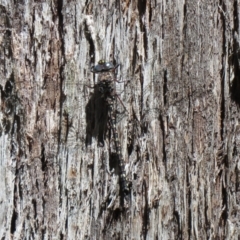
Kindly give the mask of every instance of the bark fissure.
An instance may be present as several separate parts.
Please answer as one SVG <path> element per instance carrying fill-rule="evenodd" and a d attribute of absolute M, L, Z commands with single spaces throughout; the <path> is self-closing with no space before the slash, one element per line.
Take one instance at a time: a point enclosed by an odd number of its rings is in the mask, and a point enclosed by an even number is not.
<path fill-rule="evenodd" d="M 239 231 L 239 164 L 239 131 L 240 81 L 239 8 L 237 0 L 199 1 L 195 0 L 165 1 L 84 1 L 28 1 L 23 0 L 0 4 L 1 17 L 0 22 L 0 174 L 2 178 L 0 198 L 0 221 L 4 227 L 0 230 L 0 239 L 52 239 L 198 239 L 202 238 L 217 239 L 237 238 Z M 95 66 L 101 58 L 121 65 L 117 77 L 124 82 L 114 81 L 116 96 L 116 127 L 108 124 L 108 106 L 95 87 L 102 79 L 96 74 L 92 76 L 90 64 Z M 132 185 L 128 199 L 123 197 L 124 179 L 125 174 Z"/>

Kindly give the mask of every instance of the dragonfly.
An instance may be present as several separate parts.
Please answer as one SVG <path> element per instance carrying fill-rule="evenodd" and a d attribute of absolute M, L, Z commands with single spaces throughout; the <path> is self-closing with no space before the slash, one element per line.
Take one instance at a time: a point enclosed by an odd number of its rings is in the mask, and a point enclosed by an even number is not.
<path fill-rule="evenodd" d="M 124 196 L 128 195 L 130 191 L 130 185 L 126 177 L 125 167 L 122 153 L 121 149 L 121 145 L 118 134 L 116 126 L 116 111 L 117 99 L 124 108 L 125 108 L 123 103 L 118 95 L 115 90 L 114 83 L 115 79 L 113 73 L 119 65 L 115 65 L 111 62 L 107 62 L 100 60 L 97 65 L 93 66 L 91 70 L 94 73 L 99 75 L 98 83 L 94 87 L 94 94 L 91 100 L 95 102 L 96 99 L 98 104 L 100 103 L 95 110 L 104 120 L 100 124 L 96 123 L 98 130 L 98 136 L 101 138 L 104 134 L 108 122 L 112 133 L 112 137 L 114 142 L 117 161 L 118 161 L 120 178 L 120 189 Z M 91 114 L 88 116 L 90 116 L 87 122 L 91 122 L 90 120 Z M 89 128 L 92 126 L 91 124 L 86 127 Z M 100 143 L 104 139 L 99 139 Z"/>

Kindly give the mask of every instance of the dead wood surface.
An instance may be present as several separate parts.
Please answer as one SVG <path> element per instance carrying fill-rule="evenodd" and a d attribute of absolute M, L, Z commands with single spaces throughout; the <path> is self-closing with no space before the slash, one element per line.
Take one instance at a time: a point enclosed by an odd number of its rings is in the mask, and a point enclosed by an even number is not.
<path fill-rule="evenodd" d="M 180 239 L 238 239 L 240 235 L 239 219 L 240 215 L 239 159 L 240 143 L 239 109 L 240 99 L 239 26 L 239 4 L 238 0 L 214 1 L 145 1 L 43 1 L 0 1 L 0 74 L 1 96 L 0 131 L 0 176 L 1 180 L 0 203 L 0 239 Z M 94 86 L 98 81 L 98 75 L 91 74 L 90 67 L 101 59 L 120 63 L 115 76 L 124 83 L 116 83 L 116 92 L 127 110 L 117 124 L 127 176 L 132 185 L 129 199 L 124 199 L 119 192 L 119 172 L 104 105 L 89 86 Z"/>

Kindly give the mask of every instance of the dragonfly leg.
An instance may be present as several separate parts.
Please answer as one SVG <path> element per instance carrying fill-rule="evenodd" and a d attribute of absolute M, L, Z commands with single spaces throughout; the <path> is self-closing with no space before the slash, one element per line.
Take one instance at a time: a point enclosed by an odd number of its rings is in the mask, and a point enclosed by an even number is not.
<path fill-rule="evenodd" d="M 121 99 L 116 92 L 114 94 L 119 100 L 122 105 L 127 113 L 129 114 L 128 110 L 126 108 Z"/>

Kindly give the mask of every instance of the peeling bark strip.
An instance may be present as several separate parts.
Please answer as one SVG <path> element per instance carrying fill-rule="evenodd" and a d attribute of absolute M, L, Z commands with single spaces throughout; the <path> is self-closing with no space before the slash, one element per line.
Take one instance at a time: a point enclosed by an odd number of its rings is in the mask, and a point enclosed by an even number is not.
<path fill-rule="evenodd" d="M 239 122 L 240 90 L 240 8 L 238 0 L 192 0 L 164 1 L 160 0 L 80 1 L 47 0 L 43 1 L 24 0 L 14 1 L 0 1 L 0 188 L 0 239 L 92 239 L 147 239 L 238 239 L 240 234 L 240 183 L 240 126 Z M 107 127 L 108 112 L 106 99 L 97 98 L 93 102 L 92 92 L 87 86 L 97 86 L 100 77 L 91 73 L 90 65 L 100 59 L 121 63 L 116 70 L 118 80 L 125 80 L 126 84 L 117 84 L 116 90 L 128 112 L 127 116 L 116 113 L 116 129 L 121 146 L 122 160 L 114 162 L 115 151 L 118 141 L 109 141 L 111 134 Z M 131 182 L 130 200 L 123 203 L 118 191 L 127 184 L 119 185 L 119 172 L 125 172 Z M 90 111 L 100 105 L 104 111 Z M 120 103 L 112 109 L 122 108 Z M 98 142 L 106 143 L 100 148 Z"/>

